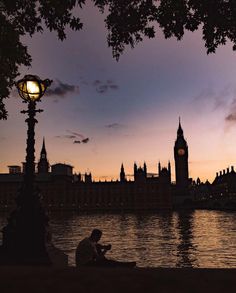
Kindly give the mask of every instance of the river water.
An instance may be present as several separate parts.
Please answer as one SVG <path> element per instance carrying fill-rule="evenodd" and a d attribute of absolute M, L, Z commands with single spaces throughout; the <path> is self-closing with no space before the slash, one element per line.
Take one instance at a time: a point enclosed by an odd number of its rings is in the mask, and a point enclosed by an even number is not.
<path fill-rule="evenodd" d="M 93 228 L 100 228 L 103 232 L 103 236 L 101 240 L 104 244 L 112 243 L 112 250 L 107 253 L 107 257 L 119 260 L 124 260 L 137 261 L 137 265 L 141 267 L 179 267 L 236 268 L 236 212 L 211 211 L 203 210 L 198 210 L 194 211 L 170 212 L 164 213 L 160 212 L 144 214 L 87 214 L 81 215 L 70 213 L 58 213 L 50 215 L 54 244 L 69 255 L 69 265 L 75 265 L 74 257 L 76 246 L 80 240 L 89 235 Z M 6 215 L 0 215 L 0 227 L 6 224 Z"/>

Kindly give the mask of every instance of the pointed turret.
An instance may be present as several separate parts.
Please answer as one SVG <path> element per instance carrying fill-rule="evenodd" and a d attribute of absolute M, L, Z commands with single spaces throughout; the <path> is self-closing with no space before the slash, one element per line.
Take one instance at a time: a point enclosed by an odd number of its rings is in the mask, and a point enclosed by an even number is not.
<path fill-rule="evenodd" d="M 82 177 L 80 172 L 78 175 L 78 182 L 81 182 L 82 181 Z"/>
<path fill-rule="evenodd" d="M 41 151 L 41 155 L 44 154 L 46 155 L 46 151 L 45 142 L 45 137 L 43 137 L 43 143 Z"/>
<path fill-rule="evenodd" d="M 177 132 L 177 137 L 183 137 L 183 129 L 182 129 L 180 117 L 179 118 L 179 126 Z"/>
<path fill-rule="evenodd" d="M 87 173 L 86 171 L 85 176 L 85 183 L 92 183 L 92 176 L 91 172 Z"/>
<path fill-rule="evenodd" d="M 43 138 L 43 142 L 41 151 L 40 155 L 40 159 L 38 163 L 38 173 L 48 173 L 49 171 L 49 163 L 47 159 L 47 154 L 45 144 L 45 138 Z"/>
<path fill-rule="evenodd" d="M 120 182 L 122 182 L 126 181 L 124 167 L 122 162 L 120 173 Z"/>
<path fill-rule="evenodd" d="M 145 178 L 147 175 L 147 168 L 146 163 L 145 161 L 143 167 Z"/>
<path fill-rule="evenodd" d="M 161 164 L 159 160 L 158 167 L 158 176 L 160 176 L 161 170 Z"/>
<path fill-rule="evenodd" d="M 168 166 L 169 180 L 171 184 L 171 164 L 169 160 L 168 162 Z"/>
<path fill-rule="evenodd" d="M 169 160 L 168 162 L 168 169 L 170 184 L 171 182 L 171 165 Z"/>
<path fill-rule="evenodd" d="M 136 179 L 137 171 L 138 170 L 136 162 L 134 164 L 134 181 Z"/>

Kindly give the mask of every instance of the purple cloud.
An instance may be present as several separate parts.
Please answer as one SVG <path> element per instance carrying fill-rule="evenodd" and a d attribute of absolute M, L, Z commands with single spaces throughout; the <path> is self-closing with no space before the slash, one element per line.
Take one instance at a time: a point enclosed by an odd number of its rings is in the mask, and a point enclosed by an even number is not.
<path fill-rule="evenodd" d="M 117 123 L 113 123 L 111 124 L 105 125 L 106 128 L 113 129 L 120 129 L 126 127 L 124 125 Z"/>
<path fill-rule="evenodd" d="M 104 82 L 104 81 L 99 80 L 95 80 L 93 83 L 94 86 L 97 92 L 101 94 L 106 93 L 109 89 L 114 90 L 118 90 L 118 85 L 114 84 L 115 83 L 111 80 L 108 80 Z"/>
<path fill-rule="evenodd" d="M 45 95 L 49 96 L 58 97 L 62 97 L 62 98 L 66 96 L 67 94 L 72 93 L 79 93 L 79 86 L 75 85 L 71 85 L 66 83 L 64 83 L 59 80 L 57 78 L 50 88 L 48 88 L 45 94 Z"/>

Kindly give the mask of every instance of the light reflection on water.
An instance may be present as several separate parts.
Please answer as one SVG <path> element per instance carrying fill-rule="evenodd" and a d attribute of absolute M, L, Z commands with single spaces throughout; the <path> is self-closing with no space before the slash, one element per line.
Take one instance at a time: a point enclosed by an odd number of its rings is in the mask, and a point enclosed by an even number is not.
<path fill-rule="evenodd" d="M 92 214 L 84 215 L 59 213 L 50 215 L 53 234 L 53 241 L 55 245 L 65 251 L 69 256 L 69 261 L 70 265 L 74 265 L 74 260 L 75 248 L 80 240 L 90 234 L 92 228 L 100 228 L 103 232 L 102 242 L 112 244 L 112 249 L 106 256 L 119 260 L 136 260 L 139 267 L 194 267 L 229 268 L 236 267 L 236 212 L 209 211 L 197 210 L 195 211 L 188 211 L 164 213 L 134 214 Z M 0 226 L 2 227 L 6 220 L 6 215 L 0 217 Z"/>

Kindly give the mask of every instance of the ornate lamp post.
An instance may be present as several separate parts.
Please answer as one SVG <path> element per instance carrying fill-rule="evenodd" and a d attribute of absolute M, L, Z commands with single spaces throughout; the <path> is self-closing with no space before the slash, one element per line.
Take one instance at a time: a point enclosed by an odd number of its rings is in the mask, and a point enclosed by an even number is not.
<path fill-rule="evenodd" d="M 35 158 L 34 154 L 35 138 L 35 125 L 37 122 L 35 116 L 37 112 L 41 112 L 44 110 L 36 109 L 36 104 L 41 98 L 52 81 L 48 79 L 41 81 L 39 77 L 32 75 L 26 75 L 23 79 L 19 80 L 16 84 L 19 94 L 26 104 L 28 102 L 28 109 L 20 112 L 24 114 L 28 114 L 26 121 L 28 125 L 27 137 L 26 162 L 24 180 L 16 200 L 17 206 L 8 219 L 8 224 L 3 229 L 3 238 L 1 258 L 0 262 L 4 262 L 7 264 L 29 264 L 33 265 L 44 264 L 50 264 L 50 260 L 47 253 L 46 244 L 48 219 L 40 202 L 39 191 L 35 186 L 34 182 L 35 172 L 34 170 L 35 166 L 34 162 Z"/>

